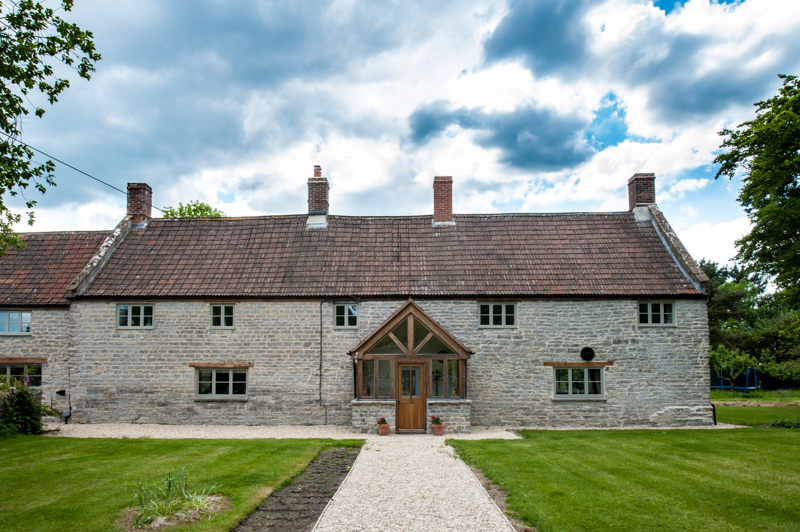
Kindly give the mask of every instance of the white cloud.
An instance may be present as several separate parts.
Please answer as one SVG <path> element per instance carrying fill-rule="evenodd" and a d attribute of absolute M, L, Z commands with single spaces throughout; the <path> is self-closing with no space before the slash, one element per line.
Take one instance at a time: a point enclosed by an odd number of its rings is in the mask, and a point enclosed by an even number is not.
<path fill-rule="evenodd" d="M 681 240 L 691 255 L 698 261 L 703 258 L 722 264 L 729 264 L 736 253 L 735 241 L 750 232 L 751 226 L 748 217 L 741 217 L 731 221 L 716 223 L 704 221 L 677 231 Z"/>

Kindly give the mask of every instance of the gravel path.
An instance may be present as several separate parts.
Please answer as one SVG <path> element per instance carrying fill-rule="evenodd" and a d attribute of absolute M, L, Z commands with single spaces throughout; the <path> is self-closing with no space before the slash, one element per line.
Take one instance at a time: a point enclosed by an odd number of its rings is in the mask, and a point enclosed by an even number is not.
<path fill-rule="evenodd" d="M 479 531 L 514 532 L 513 528 L 466 465 L 455 456 L 452 448 L 444 444 L 444 438 L 426 435 L 392 435 L 387 437 L 368 439 L 348 477 L 323 513 L 313 531 L 325 532 L 423 531 L 428 532 Z M 501 434 L 498 430 L 497 437 L 513 437 L 510 433 Z"/>

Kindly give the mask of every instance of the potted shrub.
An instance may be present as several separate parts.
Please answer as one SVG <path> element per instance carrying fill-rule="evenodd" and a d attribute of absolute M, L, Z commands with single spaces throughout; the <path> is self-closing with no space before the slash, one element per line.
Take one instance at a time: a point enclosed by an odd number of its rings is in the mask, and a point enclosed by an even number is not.
<path fill-rule="evenodd" d="M 387 421 L 386 421 L 384 417 L 382 417 L 377 421 L 378 431 L 379 435 L 383 436 L 387 436 L 388 434 L 389 429 L 389 425 Z"/>
<path fill-rule="evenodd" d="M 440 417 L 436 416 L 431 416 L 431 422 L 433 430 L 434 435 L 440 436 L 443 435 L 444 426 Z"/>

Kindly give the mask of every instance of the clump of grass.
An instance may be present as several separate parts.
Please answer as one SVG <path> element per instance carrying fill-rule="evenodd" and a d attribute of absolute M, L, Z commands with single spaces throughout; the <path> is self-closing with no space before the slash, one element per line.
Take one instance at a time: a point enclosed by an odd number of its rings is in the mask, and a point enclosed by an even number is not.
<path fill-rule="evenodd" d="M 800 429 L 800 419 L 775 419 L 769 421 L 764 427 L 771 428 L 781 428 L 796 429 Z"/>
<path fill-rule="evenodd" d="M 209 504 L 206 493 L 214 488 L 212 487 L 199 493 L 189 490 L 184 467 L 164 475 L 158 482 L 151 484 L 141 483 L 134 493 L 134 499 L 138 500 L 140 508 L 137 517 L 134 522 L 134 526 L 143 526 L 149 524 L 158 517 L 168 517 L 190 509 L 206 509 Z"/>

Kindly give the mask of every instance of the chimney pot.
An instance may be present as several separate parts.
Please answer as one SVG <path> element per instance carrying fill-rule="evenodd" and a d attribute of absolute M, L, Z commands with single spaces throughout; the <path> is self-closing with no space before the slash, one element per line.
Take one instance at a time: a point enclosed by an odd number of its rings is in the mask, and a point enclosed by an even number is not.
<path fill-rule="evenodd" d="M 314 165 L 314 177 L 322 177 L 321 165 Z"/>
<path fill-rule="evenodd" d="M 434 199 L 434 214 L 433 221 L 435 225 L 449 225 L 454 224 L 452 210 L 452 176 L 435 176 L 433 185 Z"/>
<path fill-rule="evenodd" d="M 127 190 L 127 215 L 131 217 L 132 224 L 145 224 L 150 220 L 152 213 L 152 188 L 146 183 L 128 183 Z"/>
<path fill-rule="evenodd" d="M 633 211 L 636 206 L 655 204 L 655 184 L 654 186 L 655 177 L 655 173 L 636 173 L 628 180 L 629 211 Z"/>

